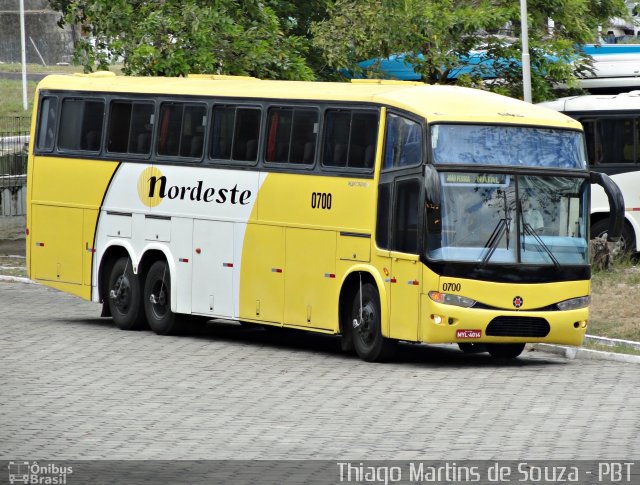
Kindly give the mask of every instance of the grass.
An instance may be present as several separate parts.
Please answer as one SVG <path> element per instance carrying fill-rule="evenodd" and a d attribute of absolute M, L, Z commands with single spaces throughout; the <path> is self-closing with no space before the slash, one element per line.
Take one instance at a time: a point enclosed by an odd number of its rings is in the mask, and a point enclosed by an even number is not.
<path fill-rule="evenodd" d="M 27 275 L 24 258 L 15 258 L 4 256 L 0 256 L 0 275 L 23 277 L 27 277 Z"/>
<path fill-rule="evenodd" d="M 4 79 L 0 78 L 0 118 L 5 117 L 30 117 L 32 112 L 33 100 L 37 83 L 34 81 L 27 81 L 27 87 L 28 111 L 23 110 L 22 84 L 22 80 Z"/>
<path fill-rule="evenodd" d="M 602 344 L 590 342 L 585 342 L 583 345 L 584 348 L 592 350 L 610 352 L 627 354 L 640 356 L 640 349 L 620 344 L 610 346 Z"/>
<path fill-rule="evenodd" d="M 594 272 L 592 276 L 592 301 L 588 333 L 594 335 L 636 341 L 640 341 L 640 320 L 638 306 L 640 295 L 640 263 L 636 260 L 627 257 L 615 260 L 611 270 Z"/>
<path fill-rule="evenodd" d="M 83 72 L 83 67 L 76 65 L 56 65 L 44 66 L 41 64 L 27 64 L 27 73 L 50 74 L 66 74 L 79 73 Z M 0 73 L 4 72 L 13 73 L 22 73 L 22 66 L 18 63 L 0 63 Z M 110 70 L 118 74 L 122 73 L 121 72 L 122 65 L 115 65 L 110 67 Z"/>
<path fill-rule="evenodd" d="M 61 66 L 57 65 L 45 66 L 41 64 L 27 64 L 27 73 L 67 73 L 82 72 L 82 66 L 69 65 Z M 17 73 L 22 73 L 22 65 L 19 63 L 0 63 L 0 72 Z"/>

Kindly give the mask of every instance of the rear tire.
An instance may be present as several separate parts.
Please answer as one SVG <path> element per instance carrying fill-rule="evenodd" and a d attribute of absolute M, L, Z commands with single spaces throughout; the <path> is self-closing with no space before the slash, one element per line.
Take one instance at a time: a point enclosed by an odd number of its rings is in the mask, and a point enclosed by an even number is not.
<path fill-rule="evenodd" d="M 106 298 L 110 313 L 114 322 L 119 329 L 126 330 L 135 330 L 144 327 L 144 313 L 142 301 L 142 297 L 141 284 L 138 276 L 133 273 L 133 264 L 129 257 L 122 257 L 117 259 L 111 268 L 109 273 Z"/>
<path fill-rule="evenodd" d="M 357 321 L 357 327 L 351 329 L 354 347 L 359 357 L 367 362 L 384 361 L 390 359 L 395 351 L 397 342 L 387 338 L 382 335 L 381 326 L 381 315 L 379 294 L 376 287 L 370 283 L 364 283 L 361 288 L 355 294 L 351 308 L 350 319 L 346 324 L 353 326 L 353 322 Z M 360 307 L 362 303 L 362 320 L 360 317 Z M 362 299 L 359 297 L 362 291 Z"/>
<path fill-rule="evenodd" d="M 623 224 L 620 240 L 616 244 L 613 251 L 613 255 L 616 256 L 628 253 L 634 253 L 636 244 L 634 233 L 626 221 Z M 590 233 L 590 238 L 594 239 L 603 237 L 606 238 L 608 233 L 609 219 L 607 218 L 596 222 L 591 226 Z"/>
<path fill-rule="evenodd" d="M 168 335 L 174 333 L 177 328 L 177 319 L 175 314 L 171 310 L 171 299 L 170 301 L 171 289 L 170 273 L 167 263 L 163 261 L 156 261 L 149 270 L 146 277 L 144 295 L 144 307 L 147 321 L 151 329 L 158 335 Z"/>
<path fill-rule="evenodd" d="M 487 351 L 491 356 L 495 358 L 506 359 L 512 359 L 517 358 L 521 354 L 525 347 L 526 343 L 507 343 L 503 344 L 497 343 L 486 343 L 485 346 Z"/>

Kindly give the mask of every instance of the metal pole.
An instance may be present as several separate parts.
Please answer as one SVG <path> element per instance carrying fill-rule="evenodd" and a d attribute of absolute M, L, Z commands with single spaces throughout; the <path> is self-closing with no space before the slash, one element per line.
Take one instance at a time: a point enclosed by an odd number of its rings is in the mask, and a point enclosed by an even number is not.
<path fill-rule="evenodd" d="M 523 88 L 523 97 L 526 102 L 532 102 L 531 87 L 531 79 L 530 58 L 528 40 L 528 24 L 527 7 L 526 0 L 520 0 L 521 20 L 521 32 L 522 54 L 522 66 Z"/>
<path fill-rule="evenodd" d="M 20 8 L 20 20 L 21 42 L 21 52 L 22 74 L 23 100 L 23 108 L 25 111 L 28 109 L 27 90 L 26 62 L 26 51 L 25 28 L 25 21 L 24 0 L 19 0 Z"/>

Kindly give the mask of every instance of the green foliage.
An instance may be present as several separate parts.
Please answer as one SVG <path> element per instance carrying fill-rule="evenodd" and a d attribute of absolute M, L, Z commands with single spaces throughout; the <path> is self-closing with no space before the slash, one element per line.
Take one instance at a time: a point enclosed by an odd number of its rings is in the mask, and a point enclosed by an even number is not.
<path fill-rule="evenodd" d="M 74 25 L 79 32 L 75 59 L 88 71 L 107 68 L 116 61 L 124 62 L 122 71 L 127 74 L 181 76 L 191 73 L 231 74 L 283 79 L 342 79 L 341 70 L 359 72 L 358 62 L 373 58 L 381 59 L 402 53 L 424 82 L 456 84 L 489 89 L 514 97 L 522 97 L 519 1 L 513 0 L 128 0 L 50 0 L 51 7 L 63 13 L 60 23 Z M 627 13 L 623 0 L 527 0 L 533 99 L 537 101 L 551 98 L 559 85 L 575 93 L 576 73 L 592 70 L 589 58 L 576 51 L 576 45 L 594 41 L 598 25 L 606 25 L 611 17 L 624 17 Z M 472 72 L 451 80 L 450 73 L 464 65 L 464 58 L 472 49 L 485 48 L 489 58 L 501 61 L 477 65 Z M 481 78 L 489 69 L 497 72 L 497 80 L 488 85 Z M 369 77 L 383 77 L 375 65 L 365 74 Z M 551 33 L 548 28 L 548 18 L 554 19 L 555 27 Z"/>
<path fill-rule="evenodd" d="M 311 79 L 315 76 L 306 61 L 307 41 L 284 28 L 273 8 L 257 0 L 234 1 L 230 0 L 164 0 L 160 1 L 136 0 L 51 0 L 52 7 L 64 13 L 61 22 L 80 26 L 84 33 L 76 43 L 75 61 L 83 65 L 86 72 L 105 69 L 115 61 L 122 60 L 124 74 L 182 76 L 191 73 L 205 73 L 249 75 L 265 78 L 294 79 Z"/>
<path fill-rule="evenodd" d="M 481 75 L 490 68 L 496 71 L 498 80 L 486 88 L 515 97 L 521 97 L 522 89 L 521 72 L 520 13 L 519 2 L 510 0 L 337 0 L 327 19 L 313 23 L 314 43 L 323 53 L 328 64 L 336 69 L 358 72 L 357 62 L 372 58 L 385 58 L 393 54 L 405 53 L 408 61 L 424 82 L 482 87 Z M 610 17 L 626 15 L 624 0 L 528 0 L 529 43 L 531 56 L 533 97 L 536 101 L 553 97 L 552 88 L 559 83 L 571 88 L 575 85 L 574 69 L 583 70 L 590 68 L 589 59 L 577 52 L 575 45 L 594 41 L 597 25 L 606 24 Z M 502 59 L 497 64 L 477 66 L 473 72 L 456 80 L 449 79 L 449 73 L 463 65 L 461 58 L 470 51 L 480 47 L 486 49 L 490 59 Z M 554 18 L 556 28 L 550 33 L 547 27 L 547 18 Z M 497 35 L 506 25 L 510 31 L 511 37 Z M 370 77 L 380 76 L 375 67 L 365 74 Z"/>

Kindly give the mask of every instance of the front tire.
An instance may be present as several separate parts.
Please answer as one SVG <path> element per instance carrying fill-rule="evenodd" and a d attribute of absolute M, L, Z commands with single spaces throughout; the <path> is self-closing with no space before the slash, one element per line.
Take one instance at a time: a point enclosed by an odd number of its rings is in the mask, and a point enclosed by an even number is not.
<path fill-rule="evenodd" d="M 141 284 L 138 276 L 133 273 L 133 264 L 129 257 L 121 257 L 115 261 L 109 273 L 108 284 L 107 289 L 108 293 L 106 296 L 110 313 L 114 322 L 119 329 L 126 330 L 135 330 L 144 327 L 144 313 L 142 301 L 142 293 Z"/>
<path fill-rule="evenodd" d="M 151 329 L 158 335 L 168 335 L 174 333 L 177 327 L 177 319 L 175 314 L 171 310 L 171 287 L 170 274 L 168 266 L 165 261 L 156 261 L 148 271 L 145 282 L 144 297 L 144 307 L 147 321 Z"/>
<path fill-rule="evenodd" d="M 348 325 L 352 325 L 352 335 L 354 347 L 359 357 L 368 362 L 383 361 L 391 358 L 395 350 L 397 342 L 384 337 L 381 330 L 381 315 L 379 294 L 376 287 L 370 283 L 364 283 L 355 294 L 352 305 Z M 361 304 L 362 306 L 362 317 L 361 314 Z"/>
<path fill-rule="evenodd" d="M 497 343 L 486 343 L 485 345 L 486 349 L 491 356 L 495 358 L 506 359 L 512 359 L 516 358 L 521 354 L 525 347 L 525 343 L 513 343 L 509 344 L 507 343 L 503 344 Z"/>

